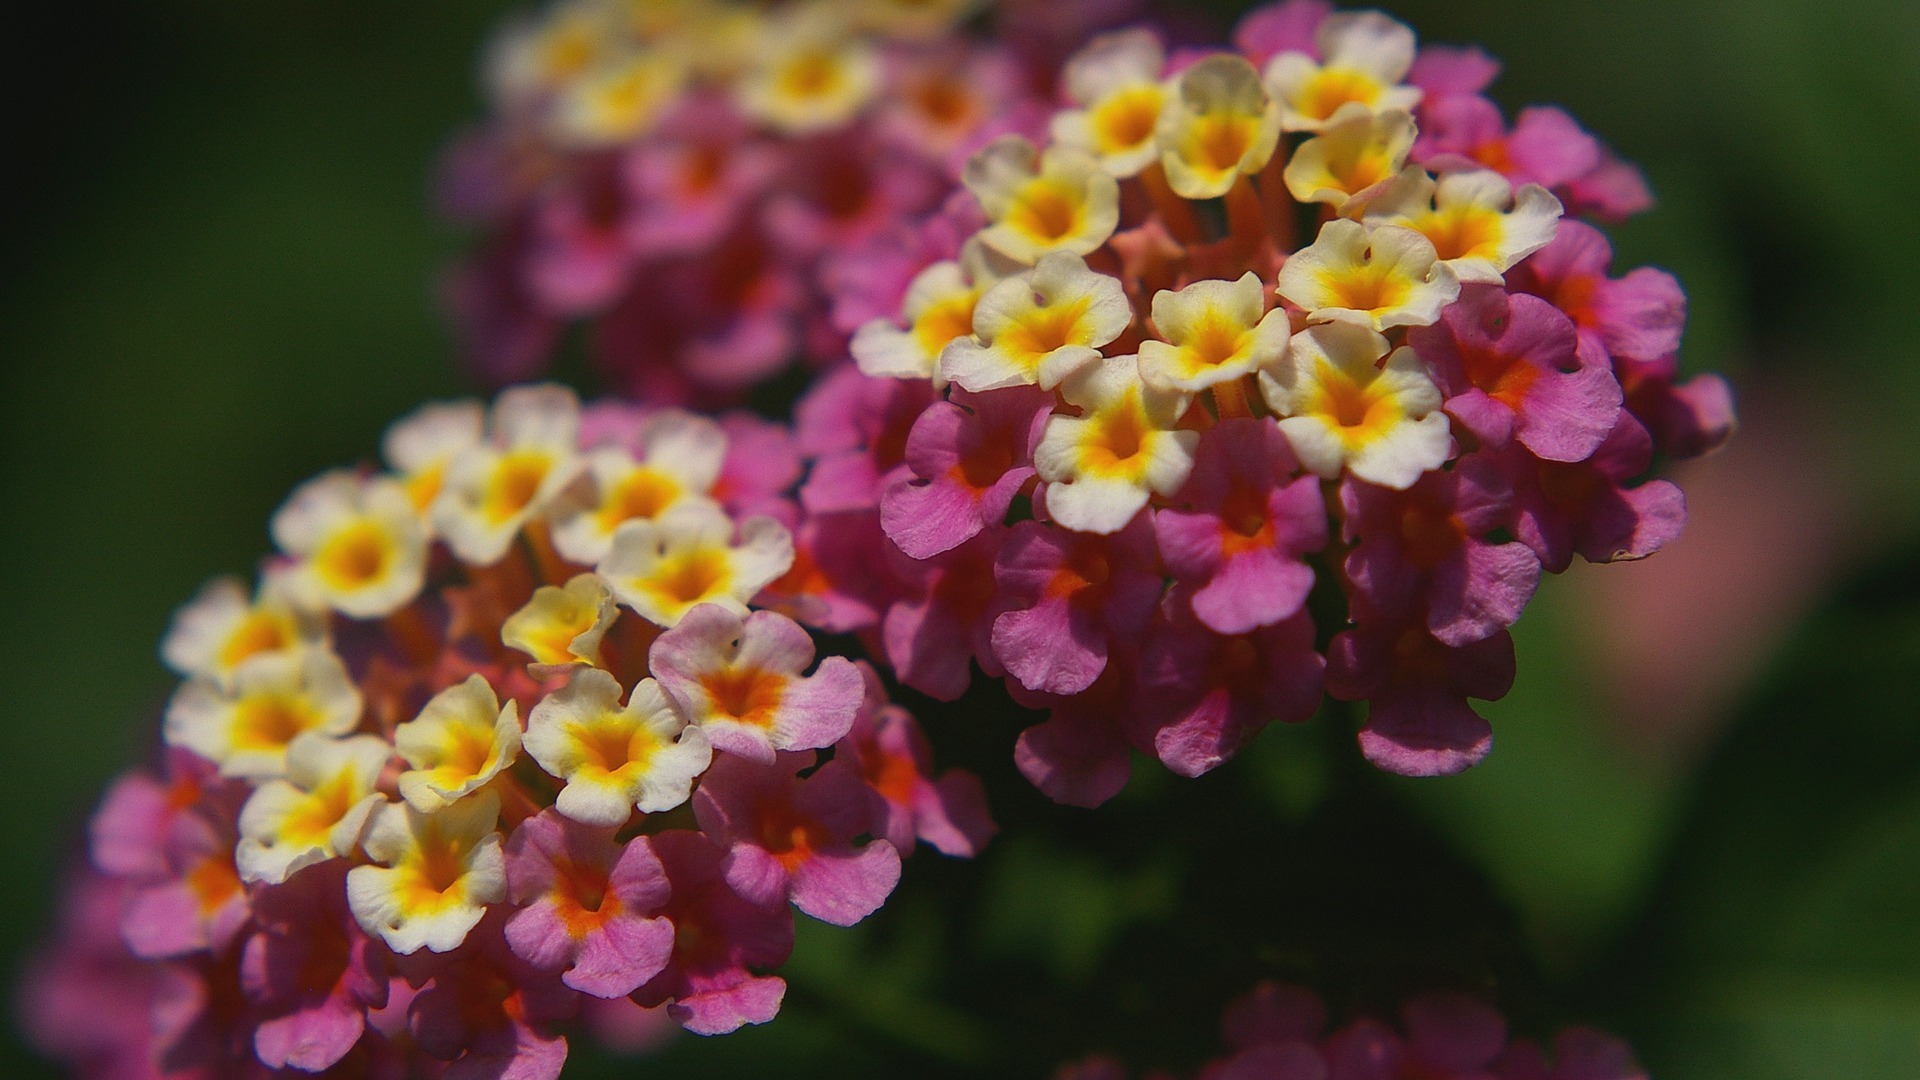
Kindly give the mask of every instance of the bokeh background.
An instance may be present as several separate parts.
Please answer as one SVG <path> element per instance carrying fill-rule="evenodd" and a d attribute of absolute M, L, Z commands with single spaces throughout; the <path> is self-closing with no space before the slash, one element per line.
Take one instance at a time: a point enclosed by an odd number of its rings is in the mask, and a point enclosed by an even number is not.
<path fill-rule="evenodd" d="M 1430 979 L 1489 988 L 1523 1027 L 1594 1020 L 1627 1035 L 1663 1079 L 1920 1076 L 1920 364 L 1914 324 L 1920 311 L 1920 7 L 1907 0 L 1615 0 L 1609 3 L 1403 0 L 1392 7 L 1429 41 L 1478 42 L 1507 62 L 1496 96 L 1505 104 L 1559 103 L 1648 172 L 1662 205 L 1616 234 L 1620 265 L 1657 264 L 1678 272 L 1693 301 L 1684 364 L 1733 378 L 1746 425 L 1730 450 L 1683 470 L 1694 513 L 1683 541 L 1645 564 L 1578 569 L 1548 586 L 1517 630 L 1522 672 L 1514 694 L 1491 708 L 1499 749 L 1466 777 L 1415 783 L 1359 773 L 1339 717 L 1264 737 L 1237 763 L 1193 784 L 1144 769 L 1121 801 L 1096 814 L 1051 806 L 1014 776 L 1007 751 L 1020 720 L 994 691 L 924 715 L 943 756 L 984 773 L 1011 834 L 971 868 L 923 852 L 893 904 L 852 932 L 804 925 L 788 1010 L 776 1024 L 710 1043 L 686 1036 L 662 1050 L 676 1073 L 1043 1073 L 1057 1060 L 1105 1048 L 1145 1064 L 1190 1065 L 1209 1051 L 1220 1006 L 1263 972 L 1319 979 L 1339 1002 L 1362 1007 Z M 149 752 L 171 682 L 155 653 L 170 614 L 208 575 L 248 571 L 266 548 L 265 521 L 291 486 L 328 466 L 369 458 L 386 423 L 421 400 L 465 390 L 434 307 L 434 275 L 462 240 L 431 217 L 426 178 L 447 135 L 478 112 L 474 58 L 502 2 L 350 0 L 120 0 L 48 7 L 0 37 L 9 204 L 0 251 L 0 733 L 0 968 L 10 984 L 56 902 L 56 886 L 102 783 Z M 8 1028 L 0 1076 L 52 1075 Z M 622 1075 L 637 1065 L 580 1054 L 579 1075 Z"/>

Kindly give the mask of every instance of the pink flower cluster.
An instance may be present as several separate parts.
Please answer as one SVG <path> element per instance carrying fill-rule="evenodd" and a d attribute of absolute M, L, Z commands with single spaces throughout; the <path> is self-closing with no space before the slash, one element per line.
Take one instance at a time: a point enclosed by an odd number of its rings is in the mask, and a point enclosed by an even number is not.
<path fill-rule="evenodd" d="M 1474 998 L 1451 994 L 1432 994 L 1413 999 L 1402 1008 L 1398 1027 L 1366 1016 L 1328 1033 L 1326 1008 L 1315 994 L 1296 987 L 1264 981 L 1228 1007 L 1220 1026 L 1229 1051 L 1194 1072 L 1196 1080 L 1527 1080 L 1647 1080 L 1629 1048 L 1619 1040 L 1589 1027 L 1565 1028 L 1553 1038 L 1549 1051 L 1530 1039 L 1510 1039 L 1506 1021 L 1496 1009 Z M 1126 1080 L 1131 1075 L 1123 1063 L 1108 1056 L 1096 1056 L 1058 1069 L 1054 1080 Z M 1157 1071 L 1141 1074 L 1148 1080 L 1173 1080 L 1173 1074 Z"/>
<path fill-rule="evenodd" d="M 776 972 L 794 947 L 792 908 L 834 925 L 853 925 L 884 903 L 918 840 L 954 856 L 972 856 L 994 832 L 977 779 L 954 771 L 938 777 L 914 718 L 887 699 L 872 669 L 837 656 L 822 660 L 798 623 L 749 602 L 791 567 L 796 459 L 784 430 L 763 421 L 612 404 L 585 409 L 558 387 L 509 389 L 490 410 L 470 401 L 427 406 L 388 432 L 385 469 L 330 472 L 298 489 L 272 522 L 279 549 L 253 590 L 219 579 L 179 612 L 163 653 L 186 680 L 166 709 L 164 765 L 117 780 L 92 820 L 90 857 L 60 937 L 31 978 L 28 1022 L 39 1047 L 86 1075 L 196 1077 L 329 1072 L 336 1075 L 557 1077 L 573 1023 L 615 1034 L 673 1025 L 711 1035 L 774 1017 L 786 987 Z"/>
<path fill-rule="evenodd" d="M 1713 450 L 1734 427 L 1726 385 L 1713 375 L 1675 381 L 1686 299 L 1672 275 L 1645 267 L 1614 277 L 1606 236 L 1576 214 L 1619 218 L 1649 204 L 1641 178 L 1557 109 L 1527 109 L 1510 125 L 1482 94 L 1497 66 L 1476 49 L 1416 48 L 1412 31 L 1377 12 L 1337 12 L 1317 0 L 1287 0 L 1248 15 L 1229 50 L 1171 51 L 1147 28 L 1101 35 L 1068 60 L 1047 141 L 1002 135 L 972 155 L 962 173 L 970 200 L 924 230 L 927 259 L 905 289 L 898 313 L 862 324 L 850 345 L 857 365 L 828 374 L 800 403 L 795 433 L 810 464 L 797 539 L 837 630 L 864 630 L 901 683 L 943 700 L 959 696 L 976 667 L 1049 718 L 1020 737 L 1015 757 L 1026 776 L 1058 801 L 1096 805 L 1124 786 L 1133 748 L 1190 777 L 1220 765 L 1269 723 L 1306 721 L 1327 695 L 1367 705 L 1359 744 L 1376 766 L 1413 776 L 1460 772 L 1489 752 L 1491 729 L 1468 702 L 1503 697 L 1515 676 L 1510 628 L 1547 572 L 1652 554 L 1679 533 L 1685 508 L 1677 486 L 1648 476 L 1656 462 Z"/>
<path fill-rule="evenodd" d="M 657 401 L 728 400 L 800 359 L 819 364 L 843 353 L 847 333 L 870 316 L 859 283 L 894 272 L 915 222 L 938 209 L 968 151 L 994 134 L 1034 130 L 1044 119 L 1044 82 L 1061 55 L 1094 26 L 1130 14 L 1127 0 L 1010 0 L 994 5 L 998 35 L 971 34 L 959 25 L 983 5 L 972 0 L 755 3 L 741 0 L 633 4 L 624 0 L 559 0 L 503 29 L 487 63 L 491 116 L 449 151 L 440 188 L 448 212 L 485 235 L 479 249 L 447 280 L 446 301 L 473 368 L 490 382 L 506 384 L 543 370 L 568 324 L 588 319 L 592 357 L 614 386 L 633 397 Z"/>

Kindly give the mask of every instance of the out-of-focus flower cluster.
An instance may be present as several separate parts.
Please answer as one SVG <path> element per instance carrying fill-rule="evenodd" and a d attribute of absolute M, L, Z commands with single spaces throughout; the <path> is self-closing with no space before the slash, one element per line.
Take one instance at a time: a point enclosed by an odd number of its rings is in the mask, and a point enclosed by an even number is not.
<path fill-rule="evenodd" d="M 1556 108 L 1529 108 L 1510 122 L 1483 94 L 1498 66 L 1477 49 L 1418 48 L 1412 30 L 1377 12 L 1337 12 L 1317 0 L 1289 0 L 1249 14 L 1229 49 L 1169 52 L 1148 28 L 1101 35 L 1068 61 L 1046 141 L 1002 135 L 971 156 L 962 175 L 974 205 L 955 207 L 926 232 L 941 253 L 907 282 L 898 313 L 862 324 L 850 344 L 858 369 L 831 374 L 801 403 L 796 434 L 812 460 L 799 541 L 815 555 L 865 545 L 864 567 L 891 558 L 893 581 L 864 588 L 883 655 L 903 683 L 942 699 L 958 696 L 976 664 L 1050 719 L 1023 734 L 1015 754 L 1024 773 L 1057 800 L 1094 805 L 1124 785 L 1131 746 L 1190 776 L 1218 766 L 1271 721 L 1306 721 L 1323 697 L 1368 703 L 1361 748 L 1377 766 L 1409 775 L 1456 773 L 1487 754 L 1492 733 L 1467 700 L 1501 698 L 1515 677 L 1510 627 L 1546 571 L 1649 555 L 1677 534 L 1685 514 L 1680 490 L 1648 475 L 1658 459 L 1703 454 L 1734 425 L 1725 383 L 1711 375 L 1675 382 L 1686 299 L 1670 274 L 1645 267 L 1616 277 L 1606 236 L 1582 217 L 1619 218 L 1650 204 L 1641 177 Z"/>
<path fill-rule="evenodd" d="M 1326 1007 L 1314 993 L 1294 986 L 1264 982 L 1229 1006 L 1220 1025 L 1229 1051 L 1194 1072 L 1196 1080 L 1528 1080 L 1647 1080 L 1629 1048 L 1617 1039 L 1588 1027 L 1567 1028 L 1553 1038 L 1550 1050 L 1529 1039 L 1510 1039 L 1506 1020 L 1497 1010 L 1477 999 L 1457 994 L 1432 994 L 1412 999 L 1402 1008 L 1398 1027 L 1366 1016 L 1329 1033 Z M 1123 1062 L 1103 1054 L 1060 1068 L 1054 1080 L 1126 1080 L 1131 1074 Z M 1173 1074 L 1157 1071 L 1141 1074 L 1148 1080 L 1173 1080 Z"/>
<path fill-rule="evenodd" d="M 448 211 L 485 232 L 484 246 L 448 279 L 447 302 L 475 367 L 490 380 L 509 383 L 541 370 L 570 321 L 593 319 L 590 348 L 600 369 L 629 394 L 655 401 L 725 400 L 802 358 L 821 364 L 843 354 L 847 332 L 877 313 L 861 286 L 912 255 L 912 224 L 939 207 L 968 152 L 996 133 L 1040 130 L 1051 71 L 1091 27 L 1128 16 L 1132 0 L 559 0 L 504 29 L 484 66 L 491 117 L 450 152 L 441 189 Z M 961 27 L 988 7 L 1000 32 L 990 37 Z"/>
<path fill-rule="evenodd" d="M 993 833 L 978 780 L 958 772 L 936 777 L 913 717 L 888 702 L 871 670 L 839 656 L 818 661 L 811 636 L 787 616 L 749 605 L 792 569 L 798 458 L 784 429 L 761 420 L 578 402 L 566 389 L 529 386 L 504 392 L 490 409 L 471 402 L 428 406 L 388 431 L 384 468 L 330 472 L 298 488 L 271 522 L 278 550 L 254 586 L 217 579 L 179 613 L 162 651 L 185 680 L 165 710 L 163 768 L 118 780 L 91 822 L 91 868 L 75 893 L 64 932 L 28 987 L 29 1026 L 42 1048 L 89 1075 L 221 1076 L 333 1071 L 340 1075 L 555 1076 L 570 1020 L 626 1035 L 671 1022 L 707 1035 L 770 1019 L 780 1007 L 794 928 L 789 906 L 834 925 L 857 923 L 887 899 L 916 840 L 969 856 Z"/>

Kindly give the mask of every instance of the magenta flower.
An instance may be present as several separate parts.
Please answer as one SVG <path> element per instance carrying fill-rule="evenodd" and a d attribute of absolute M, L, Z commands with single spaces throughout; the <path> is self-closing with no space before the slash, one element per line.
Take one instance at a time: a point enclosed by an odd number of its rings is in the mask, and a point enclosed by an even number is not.
<path fill-rule="evenodd" d="M 1094 808 L 1123 790 L 1131 774 L 1131 744 L 1120 724 L 1134 706 L 1136 686 L 1133 664 L 1123 656 L 1111 659 L 1098 679 L 1084 691 L 1065 696 L 1027 690 L 1011 679 L 1007 688 L 1017 702 L 1029 708 L 1050 710 L 1046 720 L 1021 732 L 1014 749 L 1015 764 L 1028 781 L 1058 803 Z"/>
<path fill-rule="evenodd" d="M 505 937 L 514 954 L 539 970 L 564 970 L 560 978 L 569 987 L 602 998 L 624 997 L 657 974 L 666 966 L 673 944 L 673 927 L 658 915 L 670 892 L 665 874 L 646 836 L 619 843 L 614 829 L 581 825 L 549 809 L 523 821 L 506 843 L 508 898 L 520 908 L 505 925 Z"/>
<path fill-rule="evenodd" d="M 881 499 L 881 524 L 889 539 L 912 559 L 924 559 L 951 550 L 988 527 L 1003 523 L 1013 499 L 1034 476 L 1033 458 L 1054 399 L 1036 388 L 1021 387 L 998 393 L 972 394 L 956 389 L 950 400 L 932 402 L 914 422 L 905 444 L 905 461 L 913 477 L 897 477 L 885 487 Z"/>
<path fill-rule="evenodd" d="M 1605 441 L 1584 461 L 1569 463 L 1540 460 L 1516 447 L 1498 459 L 1513 484 L 1515 515 L 1514 534 L 1539 556 L 1543 569 L 1554 574 L 1565 570 L 1576 552 L 1592 563 L 1644 558 L 1678 537 L 1686 516 L 1685 500 L 1679 488 L 1667 480 L 1651 480 L 1634 487 L 1627 486 L 1645 473 L 1652 461 L 1653 443 L 1643 426 L 1630 414 L 1622 412 Z"/>
<path fill-rule="evenodd" d="M 1223 421 L 1201 436 L 1194 471 L 1169 508 L 1154 515 L 1154 526 L 1160 552 L 1172 577 L 1190 588 L 1192 611 L 1209 629 L 1222 634 L 1238 634 L 1286 619 L 1300 608 L 1313 584 L 1313 575 L 1300 556 L 1320 549 L 1326 542 L 1326 511 L 1316 479 L 1302 475 L 1286 438 L 1275 425 L 1248 418 Z"/>
<path fill-rule="evenodd" d="M 1641 267 L 1618 279 L 1608 277 L 1612 259 L 1611 245 L 1601 231 L 1576 220 L 1562 218 L 1553 242 L 1508 272 L 1509 289 L 1542 297 L 1569 316 L 1578 328 L 1583 348 L 1599 350 L 1617 359 L 1653 361 L 1676 352 L 1686 315 L 1686 299 L 1676 280 L 1665 271 Z"/>
<path fill-rule="evenodd" d="M 1341 489 L 1345 539 L 1355 544 L 1344 565 L 1355 596 L 1375 610 L 1396 614 L 1423 609 L 1432 636 L 1452 646 L 1483 639 L 1513 624 L 1534 592 L 1540 576 L 1540 559 L 1523 543 L 1490 541 L 1490 533 L 1511 523 L 1512 493 L 1507 479 L 1487 456 L 1473 455 L 1451 472 L 1431 472 L 1404 493 L 1349 480 Z"/>
<path fill-rule="evenodd" d="M 408 1029 L 418 1049 L 446 1064 L 448 1080 L 498 1077 L 504 1080 L 553 1080 L 559 1076 L 567 1054 L 567 1042 L 557 1028 L 573 1014 L 578 1002 L 553 973 L 540 971 L 514 954 L 503 937 L 504 917 L 496 911 L 473 930 L 468 948 L 445 955 L 422 953 L 408 964 L 421 988 L 408 1006 Z"/>
<path fill-rule="evenodd" d="M 813 754 L 782 753 L 769 765 L 725 755 L 715 762 L 694 799 L 695 814 L 704 832 L 728 848 L 723 870 L 727 884 L 750 902 L 776 905 L 786 898 L 808 915 L 836 925 L 853 925 L 877 909 L 899 881 L 902 856 L 886 839 L 855 846 L 853 840 L 874 827 L 869 791 L 852 769 L 835 760 L 802 779 L 795 774 L 813 765 Z"/>
<path fill-rule="evenodd" d="M 993 622 L 988 616 L 994 589 L 994 565 L 1010 530 L 998 527 L 980 533 L 953 549 L 919 562 L 898 556 L 895 569 L 904 580 L 899 597 L 888 607 L 881 630 L 886 661 L 903 684 L 943 701 L 957 700 L 971 683 L 973 661 L 991 678 L 1005 673 L 994 655 L 991 637 Z"/>
<path fill-rule="evenodd" d="M 872 791 L 874 810 L 874 835 L 890 843 L 903 857 L 913 850 L 916 839 L 923 840 L 945 855 L 970 857 L 979 853 L 997 831 L 987 809 L 985 793 L 977 776 L 955 769 L 934 777 L 931 748 L 919 725 L 908 711 L 885 702 L 875 674 L 867 667 L 869 699 L 846 737 L 837 746 L 837 760 L 845 760 Z"/>
<path fill-rule="evenodd" d="M 654 675 L 692 724 L 700 726 L 715 749 L 770 763 L 777 751 L 827 747 L 845 735 L 864 694 L 861 676 L 851 661 L 838 656 L 826 658 L 812 676 L 801 675 L 814 661 L 814 644 L 804 629 L 785 616 L 769 611 L 752 612 L 743 618 L 717 604 L 697 605 L 653 644 L 649 657 Z"/>
<path fill-rule="evenodd" d="M 255 900 L 255 917 L 261 928 L 245 941 L 240 968 L 242 985 L 264 1014 L 253 1034 L 253 1050 L 264 1066 L 320 1072 L 340 1062 L 363 1036 L 366 1013 L 387 1003 L 392 956 L 382 943 L 361 931 L 345 903 L 345 863 L 334 859 L 297 873 L 282 884 L 261 889 Z"/>
<path fill-rule="evenodd" d="M 727 853 L 698 832 L 670 831 L 654 837 L 654 846 L 672 889 L 664 914 L 675 927 L 674 949 L 665 969 L 631 995 L 638 1004 L 650 1007 L 666 1004 L 670 1015 L 686 1029 L 704 1035 L 725 1034 L 745 1024 L 765 1023 L 778 1012 L 786 983 L 776 976 L 755 973 L 784 964 L 793 947 L 793 921 L 782 906 L 754 903 L 743 898 L 728 885 L 721 871 Z"/>
<path fill-rule="evenodd" d="M 1336 636 L 1327 651 L 1326 690 L 1338 700 L 1368 701 L 1368 715 L 1358 740 L 1366 759 L 1387 771 L 1414 776 L 1451 775 L 1478 763 L 1491 748 L 1491 726 L 1467 704 L 1468 697 L 1495 701 L 1509 691 L 1516 671 L 1511 637 L 1505 632 L 1455 647 L 1433 637 L 1416 613 L 1397 618 L 1362 616 L 1353 627 Z"/>
<path fill-rule="evenodd" d="M 1233 31 L 1233 45 L 1257 67 L 1264 69 L 1273 56 L 1283 52 L 1299 52 L 1316 61 L 1322 59 L 1317 39 L 1320 28 L 1335 7 L 1325 0 L 1282 0 L 1253 9 L 1243 16 Z"/>
<path fill-rule="evenodd" d="M 618 159 L 605 155 L 580 160 L 572 171 L 547 187 L 529 215 L 529 242 L 525 271 L 529 290 L 543 309 L 568 318 L 603 309 L 621 294 L 632 257 L 630 201 Z"/>
<path fill-rule="evenodd" d="M 236 838 L 232 820 L 216 821 L 199 811 L 177 814 L 168 826 L 160 850 L 165 861 L 166 875 L 141 885 L 128 900 L 121 926 L 128 948 L 143 958 L 163 958 L 225 948 L 243 928 L 250 914 L 247 896 L 234 865 L 233 854 Z"/>
<path fill-rule="evenodd" d="M 725 103 L 711 96 L 690 99 L 665 119 L 655 139 L 630 147 L 622 164 L 634 204 L 628 234 L 635 253 L 642 257 L 689 255 L 711 251 L 776 177 L 781 163 L 776 148 L 752 138 L 749 124 Z"/>
<path fill-rule="evenodd" d="M 794 565 L 785 575 L 771 583 L 755 598 L 757 603 L 787 615 L 801 623 L 828 633 L 853 633 L 873 628 L 898 589 L 887 569 L 890 555 L 877 513 L 847 512 L 808 517 L 794 532 Z"/>
<path fill-rule="evenodd" d="M 1077 533 L 1025 521 L 1013 527 L 996 561 L 992 650 L 1007 672 L 1027 689 L 1056 694 L 1075 694 L 1092 685 L 1106 666 L 1114 640 L 1138 641 L 1163 591 L 1149 512 L 1144 512 L 1112 535 Z"/>
<path fill-rule="evenodd" d="M 1408 341 L 1424 361 L 1432 366 L 1445 399 L 1444 408 L 1486 446 L 1498 448 L 1515 439 L 1543 460 L 1574 462 L 1588 458 L 1612 429 L 1621 407 L 1621 391 L 1609 364 L 1595 355 L 1578 353 L 1573 321 L 1546 302 L 1526 294 L 1510 296 L 1495 286 L 1469 286 L 1436 326 L 1411 330 Z"/>
<path fill-rule="evenodd" d="M 867 377 L 849 365 L 827 375 L 796 407 L 796 436 L 801 452 L 814 461 L 813 470 L 799 492 L 804 506 L 813 514 L 876 508 L 882 492 L 895 477 L 907 475 L 905 457 L 908 435 L 918 416 L 934 398 L 932 388 L 925 383 Z"/>
<path fill-rule="evenodd" d="M 1311 718 L 1320 705 L 1323 659 L 1314 649 L 1314 624 L 1302 610 L 1279 622 L 1233 635 L 1219 634 L 1197 620 L 1184 587 L 1170 592 L 1149 632 L 1139 663 L 1138 682 L 1144 701 L 1136 710 L 1144 720 L 1154 752 L 1169 769 L 1182 776 L 1199 776 L 1226 761 L 1271 722 L 1299 723 Z"/>

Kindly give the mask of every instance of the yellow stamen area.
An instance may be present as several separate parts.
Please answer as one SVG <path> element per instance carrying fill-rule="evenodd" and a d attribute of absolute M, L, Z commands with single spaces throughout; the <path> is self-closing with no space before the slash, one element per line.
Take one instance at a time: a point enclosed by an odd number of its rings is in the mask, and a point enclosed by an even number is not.
<path fill-rule="evenodd" d="M 1191 121 L 1182 156 L 1196 171 L 1218 176 L 1237 170 L 1254 141 L 1259 125 L 1259 118 L 1235 114 L 1198 116 Z"/>
<path fill-rule="evenodd" d="M 1321 276 L 1321 283 L 1332 300 L 1325 307 L 1370 312 L 1395 308 L 1405 303 L 1411 293 L 1413 284 L 1405 275 L 1397 273 L 1392 265 L 1368 263 L 1324 272 Z"/>
<path fill-rule="evenodd" d="M 1080 449 L 1082 471 L 1093 475 L 1135 478 L 1144 470 L 1148 462 L 1145 452 L 1153 430 L 1140 406 L 1137 390 L 1131 390 L 1119 403 L 1090 417 Z"/>
<path fill-rule="evenodd" d="M 1323 417 L 1349 450 L 1357 450 L 1379 439 L 1401 422 L 1405 415 L 1398 401 L 1375 382 L 1360 385 L 1339 370 L 1323 362 L 1318 367 L 1316 383 L 1318 391 L 1305 412 Z"/>
<path fill-rule="evenodd" d="M 425 513 L 442 490 L 447 464 L 444 460 L 420 470 L 404 480 L 403 485 L 408 496 L 415 508 Z"/>
<path fill-rule="evenodd" d="M 912 331 L 916 344 L 927 354 L 936 356 L 951 341 L 971 334 L 974 312 L 979 294 L 978 290 L 969 290 L 940 299 L 932 303 L 915 318 Z"/>
<path fill-rule="evenodd" d="M 331 831 L 345 816 L 362 794 L 351 771 L 344 769 L 331 779 L 315 787 L 282 822 L 278 838 L 281 842 L 303 847 L 325 845 Z"/>
<path fill-rule="evenodd" d="M 1081 297 L 1069 302 L 1042 307 L 1022 316 L 1015 324 L 998 336 L 994 344 L 1028 370 L 1036 370 L 1044 357 L 1061 347 L 1085 343 L 1082 321 L 1091 305 L 1091 297 Z"/>
<path fill-rule="evenodd" d="M 635 582 L 638 586 L 647 590 L 676 610 L 683 610 L 711 597 L 724 592 L 731 575 L 727 551 L 719 548 L 700 548 L 664 557 L 656 566 L 651 578 Z"/>
<path fill-rule="evenodd" d="M 778 674 L 771 675 L 754 668 L 725 669 L 702 676 L 700 682 L 717 711 L 732 719 L 763 728 L 771 728 L 784 695 L 786 679 Z"/>
<path fill-rule="evenodd" d="M 1085 207 L 1082 193 L 1055 180 L 1040 178 L 1026 183 L 1015 196 L 1004 217 L 1004 224 L 1035 241 L 1044 244 L 1056 243 L 1078 233 L 1084 227 Z"/>
<path fill-rule="evenodd" d="M 185 882 L 203 914 L 211 914 L 242 890 L 242 884 L 230 857 L 214 856 L 200 860 L 185 876 Z"/>
<path fill-rule="evenodd" d="M 496 463 L 487 483 L 481 513 L 490 524 L 501 525 L 522 514 L 533 501 L 553 464 L 551 454 L 538 450 L 517 450 L 506 453 Z"/>
<path fill-rule="evenodd" d="M 606 492 L 596 518 L 602 531 L 610 533 L 621 523 L 628 520 L 654 518 L 680 498 L 684 490 L 677 481 L 656 469 L 643 465 L 629 472 Z"/>
<path fill-rule="evenodd" d="M 572 642 L 591 628 L 598 617 L 597 609 L 583 606 L 556 614 L 552 621 L 526 632 L 527 642 L 537 651 L 532 654 L 540 663 L 567 663 L 576 660 L 571 651 Z"/>
<path fill-rule="evenodd" d="M 244 660 L 255 655 L 279 651 L 291 647 L 297 636 L 291 619 L 284 615 L 256 610 L 248 613 L 228 637 L 220 649 L 218 660 L 222 667 L 230 669 L 236 667 Z"/>
<path fill-rule="evenodd" d="M 1339 189 L 1349 194 L 1358 193 L 1392 176 L 1392 160 L 1385 155 L 1371 152 L 1364 152 L 1351 160 L 1330 162 L 1327 170 L 1336 183 Z"/>
<path fill-rule="evenodd" d="M 649 731 L 618 714 L 608 713 L 597 718 L 593 722 L 569 724 L 567 734 L 574 742 L 582 758 L 579 769 L 589 780 L 607 778 L 623 781 L 632 773 L 644 771 L 659 742 Z"/>
<path fill-rule="evenodd" d="M 1179 351 L 1191 372 L 1203 372 L 1235 359 L 1240 356 L 1252 331 L 1215 312 L 1210 312 L 1199 321 Z"/>
<path fill-rule="evenodd" d="M 453 786 L 484 772 L 496 751 L 493 728 L 462 723 L 448 726 L 442 730 L 440 763 L 429 772 L 437 777 L 452 778 Z"/>
<path fill-rule="evenodd" d="M 379 522 L 360 518 L 344 526 L 326 539 L 313 556 L 314 567 L 321 578 L 332 590 L 350 592 L 370 586 L 386 575 L 393 552 L 393 539 Z"/>
<path fill-rule="evenodd" d="M 242 698 L 234 704 L 230 729 L 232 746 L 238 751 L 283 751 L 296 735 L 317 725 L 321 718 L 304 695 L 261 693 Z"/>
<path fill-rule="evenodd" d="M 777 81 L 778 90 L 784 97 L 802 100 L 827 96 L 836 90 L 844 78 L 842 66 L 834 54 L 824 50 L 814 49 L 799 53 L 781 68 Z"/>
<path fill-rule="evenodd" d="M 557 82 L 569 80 L 583 72 L 601 53 L 601 37 L 591 25 L 575 21 L 559 23 L 547 33 L 539 49 L 541 66 L 548 81 Z"/>
<path fill-rule="evenodd" d="M 410 857 L 394 868 L 393 894 L 403 912 L 412 917 L 464 905 L 466 898 L 462 883 L 464 872 L 461 863 L 461 845 L 457 839 L 443 838 L 431 832 L 418 840 L 419 845 Z"/>
<path fill-rule="evenodd" d="M 1473 206 L 1457 206 L 1426 213 L 1413 222 L 1411 226 L 1427 237 L 1433 244 L 1441 261 L 1472 257 L 1497 259 L 1503 221 L 1501 214 L 1483 207 Z"/>
<path fill-rule="evenodd" d="M 1137 148 L 1153 137 L 1164 100 L 1164 93 L 1158 85 L 1147 84 L 1120 90 L 1109 96 L 1090 111 L 1089 120 L 1101 153 L 1117 153 Z"/>
<path fill-rule="evenodd" d="M 1293 104 L 1296 111 L 1313 120 L 1320 121 L 1328 119 L 1344 105 L 1353 102 L 1371 106 L 1381 95 L 1383 87 L 1369 75 L 1352 69 L 1326 68 L 1317 72 L 1297 94 Z"/>

